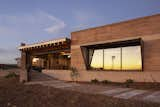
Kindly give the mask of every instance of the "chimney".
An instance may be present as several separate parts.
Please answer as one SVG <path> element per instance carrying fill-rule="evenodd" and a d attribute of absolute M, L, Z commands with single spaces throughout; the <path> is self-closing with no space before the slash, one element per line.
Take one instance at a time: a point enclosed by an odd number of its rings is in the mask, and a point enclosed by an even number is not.
<path fill-rule="evenodd" d="M 25 46 L 26 44 L 25 43 L 21 43 L 21 46 Z"/>

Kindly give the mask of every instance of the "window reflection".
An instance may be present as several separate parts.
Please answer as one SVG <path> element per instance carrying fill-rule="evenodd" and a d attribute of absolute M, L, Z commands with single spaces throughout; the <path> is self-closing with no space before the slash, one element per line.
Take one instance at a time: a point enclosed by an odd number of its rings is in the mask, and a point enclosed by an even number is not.
<path fill-rule="evenodd" d="M 104 69 L 109 70 L 113 69 L 114 70 L 119 70 L 121 68 L 120 63 L 120 48 L 113 48 L 109 49 L 104 49 Z"/>
<path fill-rule="evenodd" d="M 99 49 L 101 50 L 94 50 L 93 56 L 91 62 L 91 67 L 96 68 L 103 68 L 103 50 Z"/>
<path fill-rule="evenodd" d="M 141 46 L 131 46 L 129 47 L 112 48 L 106 49 L 98 49 L 94 50 L 93 55 L 91 58 L 91 62 L 90 66 L 93 68 L 102 68 L 106 70 L 140 70 L 142 69 L 142 65 L 141 50 Z"/>
<path fill-rule="evenodd" d="M 122 69 L 125 70 L 137 70 L 142 69 L 141 53 L 141 47 L 139 46 L 134 46 L 130 47 L 123 47 L 122 50 Z"/>

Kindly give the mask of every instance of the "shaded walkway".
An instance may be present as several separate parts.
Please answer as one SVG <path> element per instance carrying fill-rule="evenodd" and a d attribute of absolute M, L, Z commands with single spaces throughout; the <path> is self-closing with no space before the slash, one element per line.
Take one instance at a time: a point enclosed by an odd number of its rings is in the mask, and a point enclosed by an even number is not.
<path fill-rule="evenodd" d="M 52 77 L 40 72 L 36 71 L 30 71 L 29 74 L 29 81 L 33 81 L 31 82 L 36 81 L 49 81 L 54 80 L 56 79 Z"/>

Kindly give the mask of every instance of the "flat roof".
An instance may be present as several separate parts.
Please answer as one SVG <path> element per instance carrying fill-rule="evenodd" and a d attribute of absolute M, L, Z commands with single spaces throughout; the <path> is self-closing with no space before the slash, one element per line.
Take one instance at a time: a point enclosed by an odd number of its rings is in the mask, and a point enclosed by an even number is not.
<path fill-rule="evenodd" d="M 68 38 L 61 38 L 59 39 L 55 39 L 47 41 L 40 42 L 32 44 L 25 45 L 23 46 L 19 46 L 18 49 L 21 50 L 31 48 L 41 47 L 51 45 L 55 45 L 56 44 L 66 42 L 71 40 Z"/>
<path fill-rule="evenodd" d="M 71 35 L 73 33 L 84 32 L 89 30 L 93 30 L 98 29 L 104 27 L 114 26 L 117 25 L 131 22 L 140 20 L 144 19 L 148 19 L 154 17 L 159 17 L 160 16 L 159 12 L 158 14 L 154 14 L 152 15 L 139 17 L 131 19 L 118 22 L 110 23 L 112 24 L 107 24 L 100 26 L 88 28 L 84 29 L 71 32 Z"/>

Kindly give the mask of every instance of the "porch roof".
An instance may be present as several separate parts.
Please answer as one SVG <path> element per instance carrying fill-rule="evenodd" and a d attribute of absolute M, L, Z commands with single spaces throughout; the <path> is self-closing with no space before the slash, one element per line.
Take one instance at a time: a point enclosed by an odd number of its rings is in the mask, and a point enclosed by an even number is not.
<path fill-rule="evenodd" d="M 19 46 L 18 49 L 21 50 L 29 49 L 36 48 L 47 47 L 53 45 L 51 46 L 56 46 L 64 43 L 68 43 L 68 45 L 70 45 L 69 42 L 70 44 L 70 39 L 66 38 L 62 38 L 60 39 L 56 39 L 42 42 L 31 44 Z"/>

